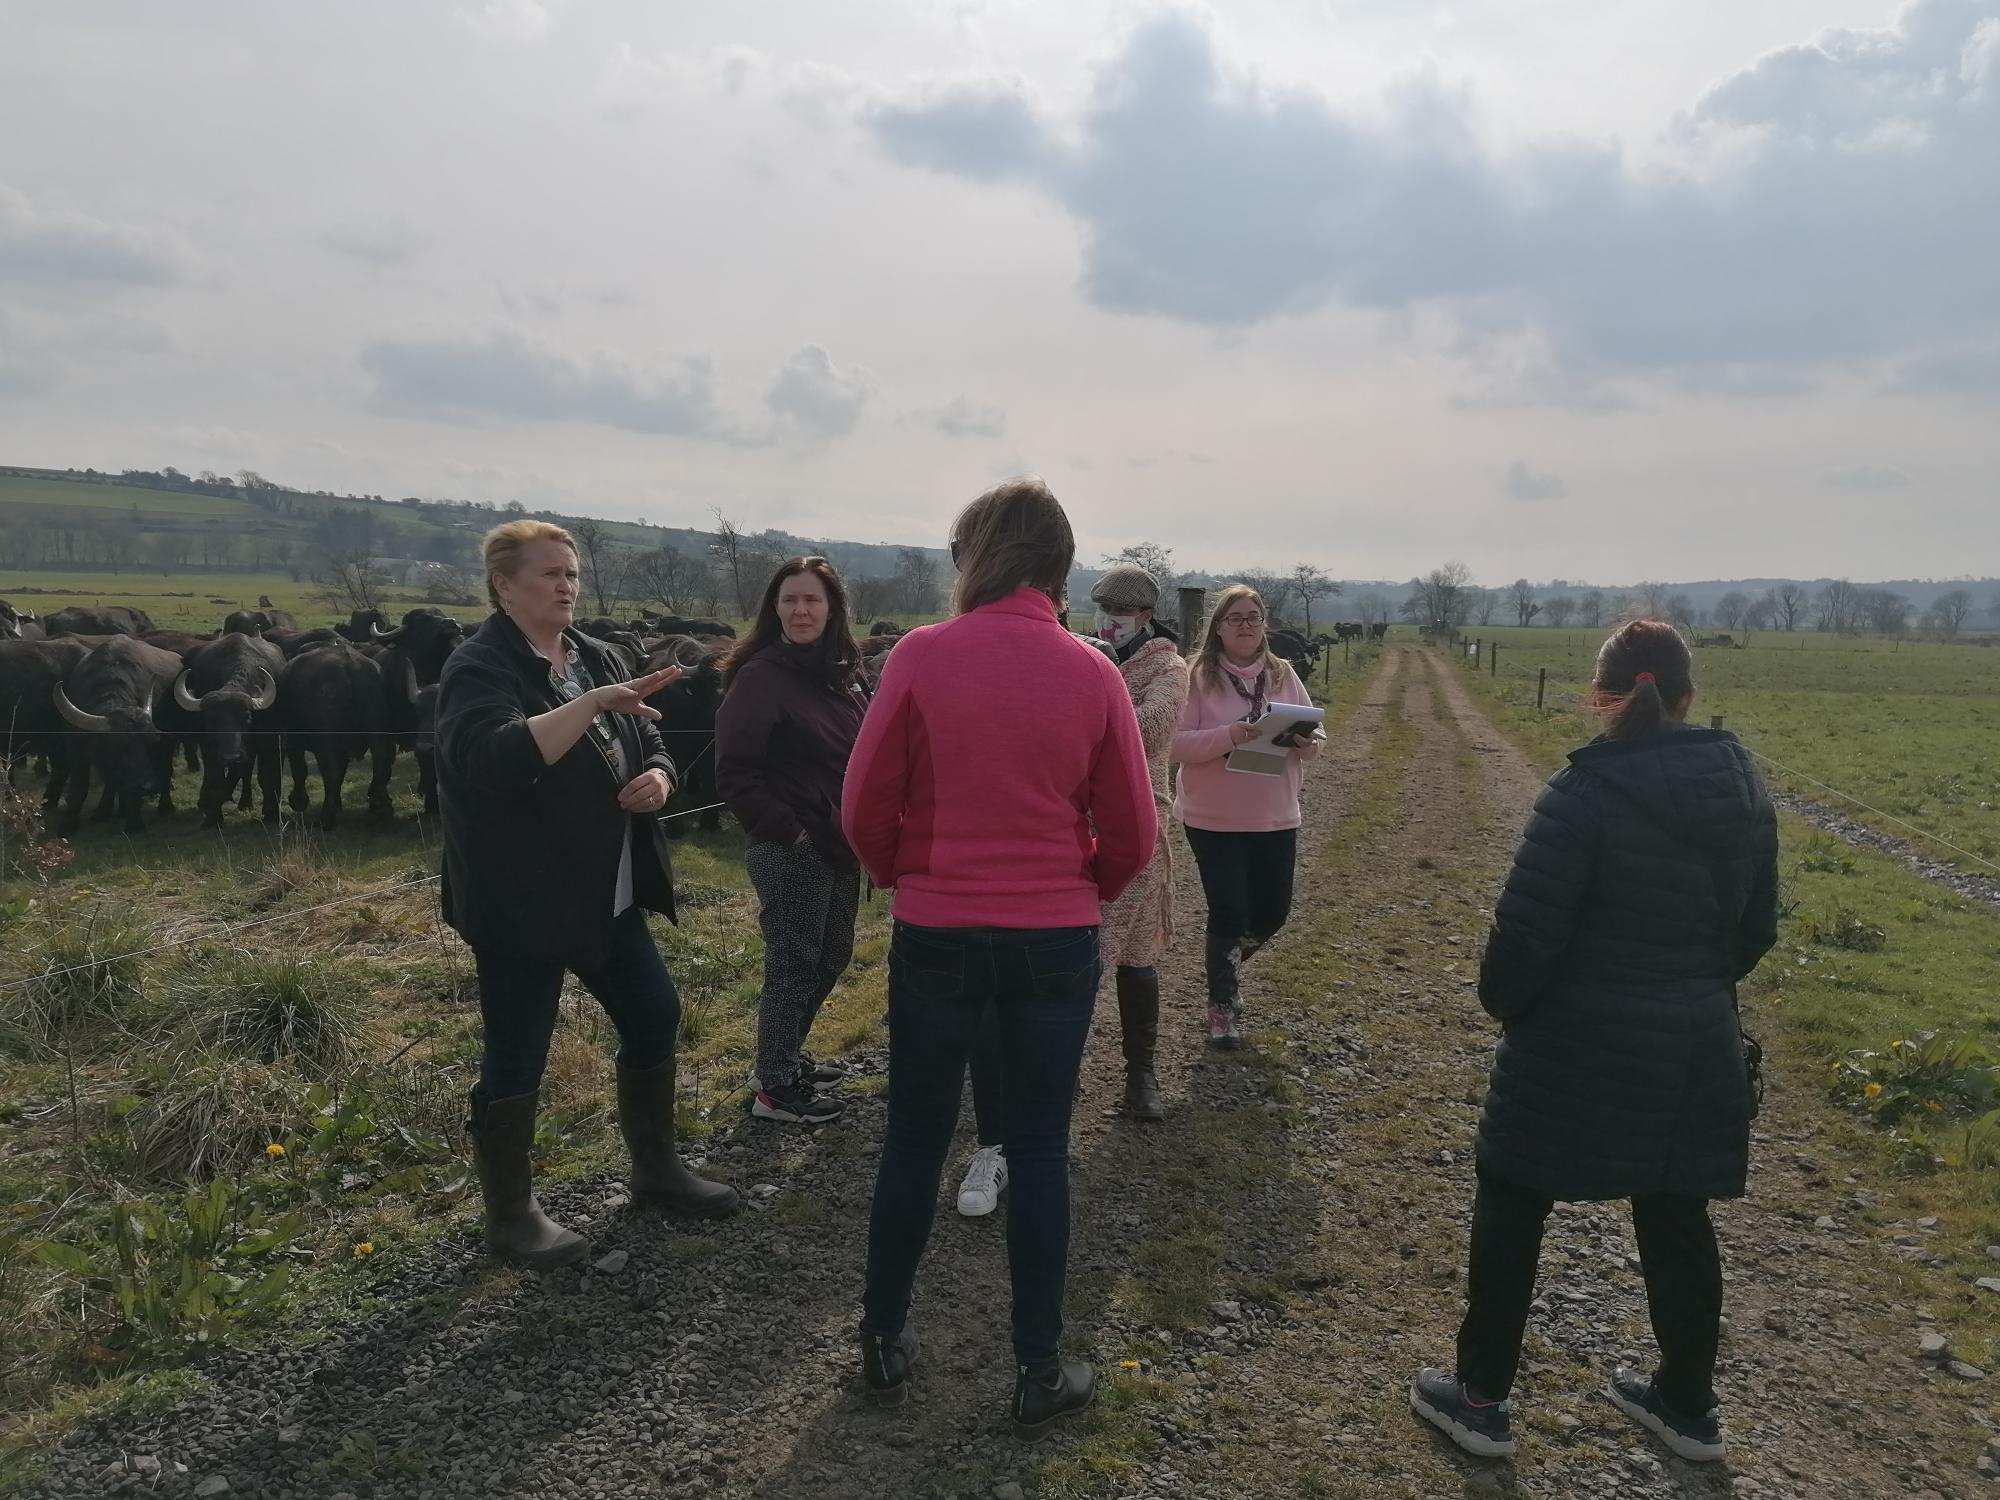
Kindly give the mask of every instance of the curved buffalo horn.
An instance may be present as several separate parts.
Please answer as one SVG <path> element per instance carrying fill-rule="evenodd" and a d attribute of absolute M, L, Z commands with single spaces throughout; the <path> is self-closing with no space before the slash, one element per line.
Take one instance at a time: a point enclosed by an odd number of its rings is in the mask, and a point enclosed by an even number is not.
<path fill-rule="evenodd" d="M 192 669 L 185 668 L 174 680 L 173 693 L 176 702 L 184 710 L 198 713 L 201 708 L 201 700 L 188 688 L 187 681 Z"/>
<path fill-rule="evenodd" d="M 384 629 L 379 621 L 371 621 L 369 625 L 370 639 L 381 642 L 391 642 L 399 638 L 402 632 L 402 627 Z"/>
<path fill-rule="evenodd" d="M 419 702 L 420 690 L 415 664 L 405 657 L 403 661 L 405 690 L 409 704 L 414 707 Z"/>
<path fill-rule="evenodd" d="M 276 678 L 268 669 L 258 668 L 257 675 L 260 680 L 260 688 L 250 703 L 251 710 L 259 712 L 269 710 L 276 702 L 278 694 L 278 683 Z"/>
<path fill-rule="evenodd" d="M 110 727 L 108 718 L 81 710 L 70 701 L 61 682 L 52 686 L 52 696 L 54 705 L 61 716 L 78 729 L 95 732 L 107 732 Z"/>

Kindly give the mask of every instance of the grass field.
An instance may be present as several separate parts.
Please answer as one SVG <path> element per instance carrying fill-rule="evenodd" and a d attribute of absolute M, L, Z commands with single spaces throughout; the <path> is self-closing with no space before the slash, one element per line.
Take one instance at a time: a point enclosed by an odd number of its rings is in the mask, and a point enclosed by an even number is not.
<path fill-rule="evenodd" d="M 1906 837 L 1912 826 L 1984 858 L 2000 862 L 2000 649 L 1904 641 L 1846 639 L 1809 633 L 1758 633 L 1743 650 L 1704 649 L 1696 651 L 1697 719 L 1719 714 L 1765 761 L 1771 781 Z M 1543 723 L 1572 745 L 1590 737 L 1595 726 L 1579 709 L 1602 630 L 1474 629 L 1468 634 L 1499 645 L 1496 675 L 1483 660 L 1480 676 L 1512 722 L 1538 734 Z M 1547 705 L 1541 716 L 1534 709 L 1539 668 L 1548 672 Z M 1862 800 L 1873 812 L 1844 801 L 1825 787 Z"/>
<path fill-rule="evenodd" d="M 201 632 L 217 629 L 231 610 L 255 605 L 260 597 L 269 597 L 273 606 L 292 612 L 302 626 L 324 625 L 348 619 L 348 608 L 329 603 L 324 585 L 293 581 L 287 574 L 232 571 L 178 571 L 163 577 L 158 571 L 128 570 L 123 573 L 0 569 L 0 597 L 42 615 L 72 605 L 132 605 L 145 609 L 160 628 Z M 381 590 L 382 607 L 393 619 L 408 608 L 431 603 L 424 590 L 393 587 Z M 436 606 L 464 620 L 482 618 L 488 610 L 483 606 Z"/>
<path fill-rule="evenodd" d="M 85 481 L 65 481 L 0 474 L 0 507 L 46 507 L 72 513 L 88 513 L 108 519 L 129 516 L 136 506 L 142 516 L 252 519 L 262 514 L 247 501 L 225 497 L 171 492 Z"/>

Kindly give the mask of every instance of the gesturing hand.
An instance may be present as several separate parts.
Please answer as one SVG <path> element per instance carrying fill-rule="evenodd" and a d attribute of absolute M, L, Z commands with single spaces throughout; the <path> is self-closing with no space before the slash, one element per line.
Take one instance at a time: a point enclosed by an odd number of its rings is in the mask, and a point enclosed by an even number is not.
<path fill-rule="evenodd" d="M 660 712 L 646 704 L 645 699 L 661 689 L 680 679 L 683 674 L 681 667 L 675 666 L 629 681 L 610 683 L 594 689 L 591 695 L 596 711 L 624 714 L 654 720 L 661 718 Z"/>
<path fill-rule="evenodd" d="M 672 793 L 672 783 L 665 773 L 655 767 L 642 772 L 627 783 L 620 791 L 618 801 L 621 808 L 632 813 L 644 813 L 657 812 L 665 806 Z"/>

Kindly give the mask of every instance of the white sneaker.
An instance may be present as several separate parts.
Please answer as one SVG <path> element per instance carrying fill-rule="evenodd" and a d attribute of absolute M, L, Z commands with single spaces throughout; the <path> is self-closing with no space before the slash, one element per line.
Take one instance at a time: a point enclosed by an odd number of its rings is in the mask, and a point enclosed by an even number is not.
<path fill-rule="evenodd" d="M 1000 1146 L 978 1148 L 972 1158 L 957 1198 L 958 1212 L 967 1217 L 985 1216 L 995 1211 L 1000 1193 L 1005 1189 L 1008 1179 L 1008 1168 Z"/>

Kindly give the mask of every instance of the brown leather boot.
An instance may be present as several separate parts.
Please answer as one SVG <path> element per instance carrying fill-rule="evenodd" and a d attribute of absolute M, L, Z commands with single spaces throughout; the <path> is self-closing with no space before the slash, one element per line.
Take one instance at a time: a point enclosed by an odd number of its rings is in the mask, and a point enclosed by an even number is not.
<path fill-rule="evenodd" d="M 1126 1077 L 1123 1105 L 1126 1114 L 1141 1120 L 1163 1120 L 1164 1109 L 1154 1072 L 1159 1010 L 1159 986 L 1157 974 L 1118 967 L 1115 976 Z"/>
<path fill-rule="evenodd" d="M 735 1188 L 696 1177 L 681 1161 L 675 1148 L 675 1109 L 676 1079 L 674 1059 L 670 1057 L 646 1071 L 617 1066 L 617 1101 L 621 1129 L 632 1159 L 631 1188 L 635 1203 L 699 1218 L 725 1218 L 737 1212 L 741 1202 Z"/>
<path fill-rule="evenodd" d="M 532 1191 L 532 1150 L 538 1103 L 538 1091 L 499 1100 L 486 1099 L 475 1089 L 471 1095 L 468 1127 L 473 1143 L 473 1157 L 484 1201 L 486 1246 L 495 1257 L 540 1270 L 571 1264 L 587 1256 L 590 1246 L 585 1237 L 556 1223 L 542 1211 Z"/>

